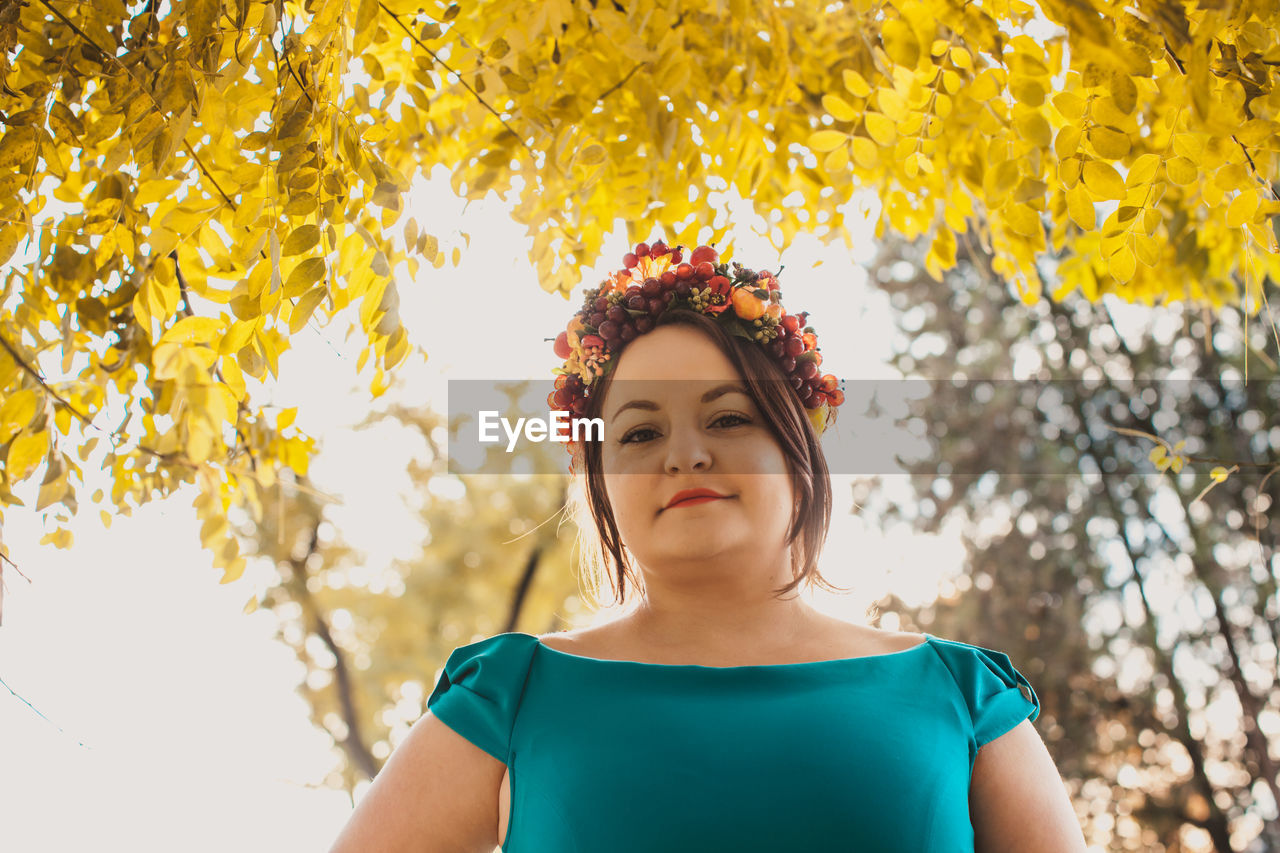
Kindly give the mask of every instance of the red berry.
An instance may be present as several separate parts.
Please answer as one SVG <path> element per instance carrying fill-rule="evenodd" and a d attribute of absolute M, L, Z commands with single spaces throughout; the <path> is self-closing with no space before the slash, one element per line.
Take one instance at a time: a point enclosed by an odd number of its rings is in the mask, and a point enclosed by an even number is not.
<path fill-rule="evenodd" d="M 579 396 L 574 399 L 571 404 L 570 407 L 574 413 L 580 416 L 584 416 L 586 412 L 588 402 L 586 398 Z"/>
<path fill-rule="evenodd" d="M 692 290 L 692 286 L 689 280 L 681 280 L 676 285 L 673 292 L 677 295 L 681 297 L 687 298 Z"/>
<path fill-rule="evenodd" d="M 633 253 L 626 253 L 623 259 L 624 267 L 628 269 L 634 268 L 638 262 L 637 254 Z"/>
<path fill-rule="evenodd" d="M 658 278 L 650 277 L 645 279 L 641 287 L 642 293 L 647 297 L 652 297 L 657 295 L 661 289 L 661 283 Z"/>
<path fill-rule="evenodd" d="M 794 333 L 798 330 L 800 323 L 799 317 L 792 314 L 782 316 L 780 324 L 789 334 Z"/>
<path fill-rule="evenodd" d="M 647 310 L 650 315 L 656 316 L 662 312 L 666 307 L 666 303 L 660 297 L 652 297 L 647 300 Z"/>
<path fill-rule="evenodd" d="M 627 297 L 625 304 L 630 310 L 645 310 L 647 305 L 646 300 L 643 294 L 638 292 L 635 294 Z"/>
<path fill-rule="evenodd" d="M 594 310 L 598 312 L 606 312 L 610 306 L 607 297 L 601 296 L 596 298 L 593 304 Z"/>
<path fill-rule="evenodd" d="M 655 324 L 654 318 L 647 316 L 641 316 L 636 319 L 635 324 L 637 332 L 641 334 L 651 331 Z"/>
<path fill-rule="evenodd" d="M 650 256 L 650 247 L 647 243 L 641 242 L 636 245 L 635 250 L 636 255 L 641 258 Z"/>
<path fill-rule="evenodd" d="M 694 275 L 694 267 L 690 264 L 686 263 L 682 263 L 677 266 L 675 271 L 678 279 L 685 280 L 692 278 Z"/>
<path fill-rule="evenodd" d="M 837 377 L 833 374 L 826 374 L 822 376 L 822 387 L 824 391 L 831 392 L 837 389 L 839 381 Z"/>
<path fill-rule="evenodd" d="M 562 359 L 567 359 L 572 355 L 572 350 L 568 340 L 568 331 L 562 331 L 557 337 L 555 341 L 554 348 L 555 354 Z"/>
<path fill-rule="evenodd" d="M 837 387 L 831 394 L 831 401 L 832 405 L 837 406 L 843 404 L 845 397 L 843 391 Z"/>
<path fill-rule="evenodd" d="M 662 300 L 665 305 L 669 305 L 674 299 L 676 295 L 674 290 L 664 290 L 658 298 Z"/>
<path fill-rule="evenodd" d="M 800 355 L 805 349 L 803 341 L 799 338 L 792 337 L 787 339 L 785 343 L 787 355 L 794 357 Z"/>
<path fill-rule="evenodd" d="M 713 264 L 709 261 L 703 261 L 695 265 L 695 277 L 699 280 L 705 282 L 712 278 L 715 274 L 715 270 Z"/>
<path fill-rule="evenodd" d="M 794 388 L 798 391 L 803 387 L 804 383 L 803 378 L 796 374 L 791 374 L 788 378 L 788 380 L 792 386 Z"/>
<path fill-rule="evenodd" d="M 598 330 L 600 336 L 607 340 L 612 340 L 618 337 L 619 329 L 619 324 L 611 320 L 606 320 L 599 325 Z"/>
<path fill-rule="evenodd" d="M 650 245 L 650 252 L 652 257 L 660 257 L 668 252 L 668 248 L 663 240 L 659 240 Z"/>
<path fill-rule="evenodd" d="M 621 305 L 614 305 L 609 308 L 606 317 L 616 323 L 620 323 L 625 322 L 629 315 Z"/>
<path fill-rule="evenodd" d="M 567 408 L 571 403 L 574 395 L 566 389 L 562 388 L 554 392 L 553 396 L 554 402 L 554 408 L 561 409 Z"/>
<path fill-rule="evenodd" d="M 784 373 L 790 374 L 794 372 L 796 364 L 796 359 L 792 356 L 783 356 L 780 360 L 780 367 L 783 369 Z"/>
<path fill-rule="evenodd" d="M 682 251 L 678 248 L 670 252 L 670 262 L 674 265 L 678 264 L 683 260 Z"/>
<path fill-rule="evenodd" d="M 659 279 L 664 288 L 668 288 L 674 286 L 676 282 L 676 273 L 669 269 L 662 273 Z"/>
<path fill-rule="evenodd" d="M 694 250 L 690 258 L 690 263 L 696 267 L 699 263 L 706 261 L 714 263 L 718 258 L 718 252 L 712 247 L 704 245 Z"/>
<path fill-rule="evenodd" d="M 629 342 L 637 336 L 637 330 L 635 324 L 628 324 L 621 327 L 621 339 L 625 342 Z"/>
<path fill-rule="evenodd" d="M 799 365 L 799 373 L 805 380 L 812 379 L 818 375 L 819 371 L 818 366 L 811 361 L 806 360 Z"/>
<path fill-rule="evenodd" d="M 605 321 L 606 317 L 605 313 L 601 311 L 593 312 L 589 319 L 589 325 L 595 327 L 599 327 L 600 324 Z"/>
<path fill-rule="evenodd" d="M 769 353 L 776 358 L 780 358 L 785 355 L 785 346 L 784 342 L 778 339 L 773 339 L 767 346 Z"/>

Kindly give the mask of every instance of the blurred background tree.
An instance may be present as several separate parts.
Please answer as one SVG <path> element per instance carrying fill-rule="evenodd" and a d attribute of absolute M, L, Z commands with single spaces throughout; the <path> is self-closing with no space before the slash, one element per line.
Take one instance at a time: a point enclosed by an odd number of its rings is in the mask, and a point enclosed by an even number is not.
<path fill-rule="evenodd" d="M 310 706 L 312 722 L 331 735 L 340 752 L 328 783 L 351 790 L 375 775 L 397 741 L 426 710 L 425 702 L 450 651 L 477 636 L 524 629 L 540 633 L 565 628 L 584 608 L 569 557 L 578 528 L 561 520 L 568 478 L 550 469 L 521 472 L 522 456 L 494 445 L 479 474 L 449 474 L 443 444 L 444 418 L 432 411 L 393 404 L 364 418 L 357 430 L 390 421 L 423 438 L 423 456 L 406 462 L 415 491 L 404 499 L 416 502 L 424 536 L 419 556 L 385 566 L 370 565 L 342 542 L 340 532 L 325 520 L 323 497 L 302 478 L 278 482 L 270 491 L 261 522 L 245 519 L 237 528 L 247 554 L 271 562 L 278 580 L 261 599 L 279 620 L 279 639 L 295 651 L 307 674 L 299 690 Z M 514 403 L 530 384 L 514 382 L 504 390 Z"/>
<path fill-rule="evenodd" d="M 991 272 L 989 256 L 962 252 L 941 286 L 922 271 L 924 246 L 891 241 L 882 248 L 872 275 L 890 293 L 898 327 L 895 363 L 904 376 L 923 386 L 898 426 L 922 432 L 933 452 L 906 463 L 905 497 L 882 477 L 863 478 L 855 487 L 855 504 L 868 525 L 933 533 L 958 526 L 966 543 L 966 564 L 938 601 L 916 609 L 892 596 L 878 604 L 912 628 L 1005 651 L 1031 681 L 1044 705 L 1037 724 L 1071 791 L 1090 843 L 1108 851 L 1213 849 L 1221 852 L 1280 849 L 1276 757 L 1280 752 L 1277 520 L 1280 386 L 1272 363 L 1243 379 L 1246 326 L 1239 312 L 1224 310 L 1213 333 L 1198 312 L 1163 311 L 1147 330 L 1122 332 L 1107 304 L 1043 302 L 1029 309 Z M 1155 435 L 1206 463 L 1154 473 L 1149 459 L 1155 440 L 1114 428 Z M 1241 468 L 1219 483 L 1210 476 L 1207 462 L 1238 460 Z M 1249 345 L 1262 349 L 1268 330 L 1247 328 Z M 898 382 L 881 383 L 890 400 L 903 399 Z"/>

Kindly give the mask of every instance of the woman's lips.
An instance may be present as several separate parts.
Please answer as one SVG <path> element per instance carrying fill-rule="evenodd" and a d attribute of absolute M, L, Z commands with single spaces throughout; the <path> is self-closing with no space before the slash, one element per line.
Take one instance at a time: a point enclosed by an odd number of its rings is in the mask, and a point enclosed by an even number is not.
<path fill-rule="evenodd" d="M 714 496 L 701 496 L 678 501 L 667 508 L 676 508 L 684 506 L 689 506 L 704 503 L 710 501 L 721 500 L 725 498 Z"/>

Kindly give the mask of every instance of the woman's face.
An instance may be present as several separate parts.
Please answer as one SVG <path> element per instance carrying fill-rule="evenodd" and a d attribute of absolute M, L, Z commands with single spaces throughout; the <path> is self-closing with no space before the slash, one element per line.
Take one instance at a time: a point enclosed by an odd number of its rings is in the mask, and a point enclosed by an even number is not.
<path fill-rule="evenodd" d="M 785 549 L 794 498 L 786 458 L 730 360 L 700 331 L 683 325 L 661 326 L 629 342 L 616 365 L 600 412 L 604 423 L 603 478 L 622 540 L 641 565 L 652 571 L 679 566 L 680 577 L 660 579 L 667 582 L 690 579 L 687 571 L 703 568 L 728 570 Z M 667 506 L 678 491 L 707 488 L 725 497 L 707 501 Z"/>

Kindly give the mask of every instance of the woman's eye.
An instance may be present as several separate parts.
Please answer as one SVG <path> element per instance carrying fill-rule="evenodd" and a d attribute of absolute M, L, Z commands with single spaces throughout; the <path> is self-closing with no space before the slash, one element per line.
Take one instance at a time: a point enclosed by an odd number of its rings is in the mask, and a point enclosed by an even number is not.
<path fill-rule="evenodd" d="M 711 424 L 716 425 L 729 421 L 728 427 L 751 423 L 750 418 L 736 413 L 726 413 L 715 418 Z M 647 433 L 657 433 L 650 427 L 639 427 L 629 431 L 619 439 L 619 444 L 636 443 L 645 441 L 635 437 Z"/>

